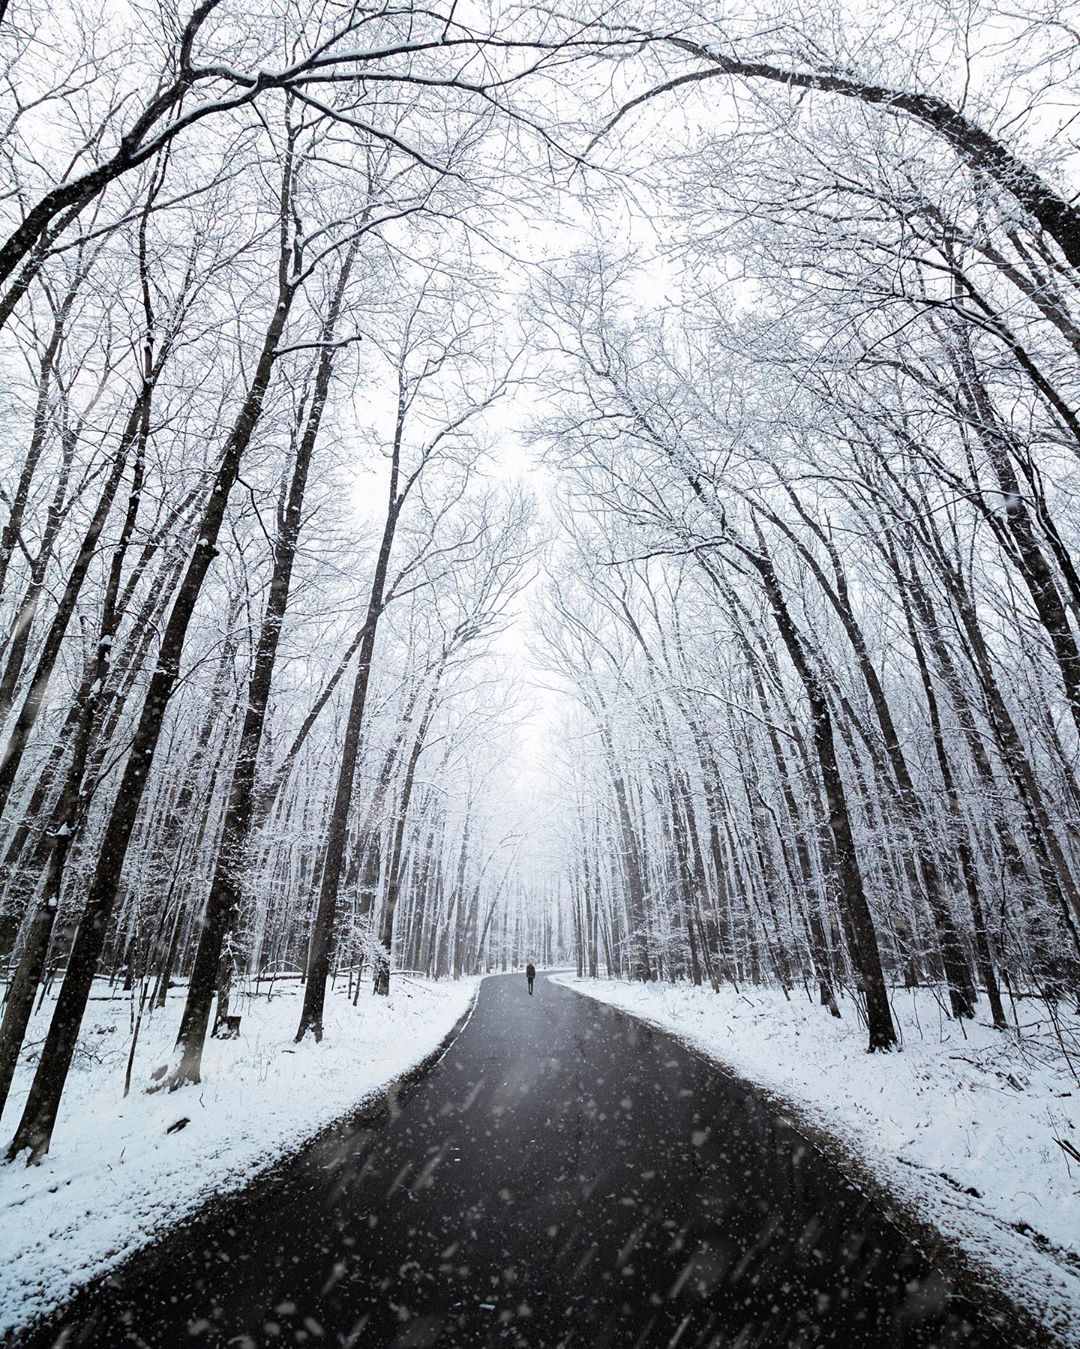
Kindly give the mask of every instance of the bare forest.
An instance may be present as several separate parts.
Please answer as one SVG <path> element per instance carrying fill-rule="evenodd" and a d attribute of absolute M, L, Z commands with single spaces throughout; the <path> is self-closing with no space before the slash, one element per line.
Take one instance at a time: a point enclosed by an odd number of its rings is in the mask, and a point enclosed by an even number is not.
<path fill-rule="evenodd" d="M 361 1019 L 371 997 L 538 964 L 588 977 L 783 997 L 812 1037 L 834 1020 L 859 1029 L 848 1056 L 903 1053 L 902 1004 L 918 994 L 944 1025 L 941 1057 L 981 1026 L 1032 1062 L 1080 1071 L 1080 400 L 1079 11 L 1065 3 L 848 5 L 650 3 L 242 5 L 13 0 L 0 15 L 0 923 L 0 1095 L 8 1170 L 47 1158 L 64 1112 L 89 1109 L 72 1080 L 103 1080 L 109 1101 L 149 1094 L 187 1115 L 209 1045 L 250 1034 L 252 1008 L 286 994 L 296 1045 L 332 1039 L 329 1004 Z M 107 1064 L 87 1037 L 99 1005 L 123 1010 Z"/>

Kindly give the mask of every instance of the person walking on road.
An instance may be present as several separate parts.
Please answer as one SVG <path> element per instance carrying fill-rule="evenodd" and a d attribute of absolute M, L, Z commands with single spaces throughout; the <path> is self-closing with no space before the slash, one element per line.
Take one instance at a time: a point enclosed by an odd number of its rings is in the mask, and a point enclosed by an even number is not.
<path fill-rule="evenodd" d="M 528 992 L 531 997 L 533 994 L 533 989 L 536 972 L 534 964 L 530 961 L 527 965 L 526 970 L 526 974 L 528 986 Z"/>

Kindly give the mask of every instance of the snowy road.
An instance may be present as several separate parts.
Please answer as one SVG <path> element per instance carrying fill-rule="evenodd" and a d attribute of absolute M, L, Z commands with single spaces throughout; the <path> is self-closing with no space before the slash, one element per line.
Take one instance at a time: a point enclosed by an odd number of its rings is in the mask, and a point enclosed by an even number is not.
<path fill-rule="evenodd" d="M 823 1158 L 742 1089 L 663 1033 L 541 978 L 529 999 L 523 975 L 486 979 L 470 1022 L 437 1067 L 404 1095 L 394 1116 L 381 1125 L 337 1129 L 251 1189 L 219 1201 L 205 1221 L 136 1257 L 106 1286 L 85 1297 L 37 1343 L 102 1346 L 284 1345 L 429 1346 L 642 1346 L 835 1346 L 1002 1345 L 950 1292 L 950 1286 Z"/>

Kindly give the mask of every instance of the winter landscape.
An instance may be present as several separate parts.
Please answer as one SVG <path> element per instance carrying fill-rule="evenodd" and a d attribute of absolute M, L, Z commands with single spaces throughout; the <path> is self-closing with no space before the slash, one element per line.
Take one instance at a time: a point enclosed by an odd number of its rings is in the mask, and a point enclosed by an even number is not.
<path fill-rule="evenodd" d="M 730 1349 L 1080 1346 L 1080 5 L 1064 0 L 806 0 L 404 3 L 0 0 L 0 1343 L 18 1346 Z"/>

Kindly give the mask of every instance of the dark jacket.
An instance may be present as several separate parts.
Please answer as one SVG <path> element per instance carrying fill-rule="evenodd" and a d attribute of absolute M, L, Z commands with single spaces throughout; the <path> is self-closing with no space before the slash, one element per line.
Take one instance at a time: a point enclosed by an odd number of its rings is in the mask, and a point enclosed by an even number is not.
<path fill-rule="evenodd" d="M 527 978 L 531 979 L 535 977 L 536 971 L 534 965 L 531 963 L 527 965 L 526 972 Z"/>

